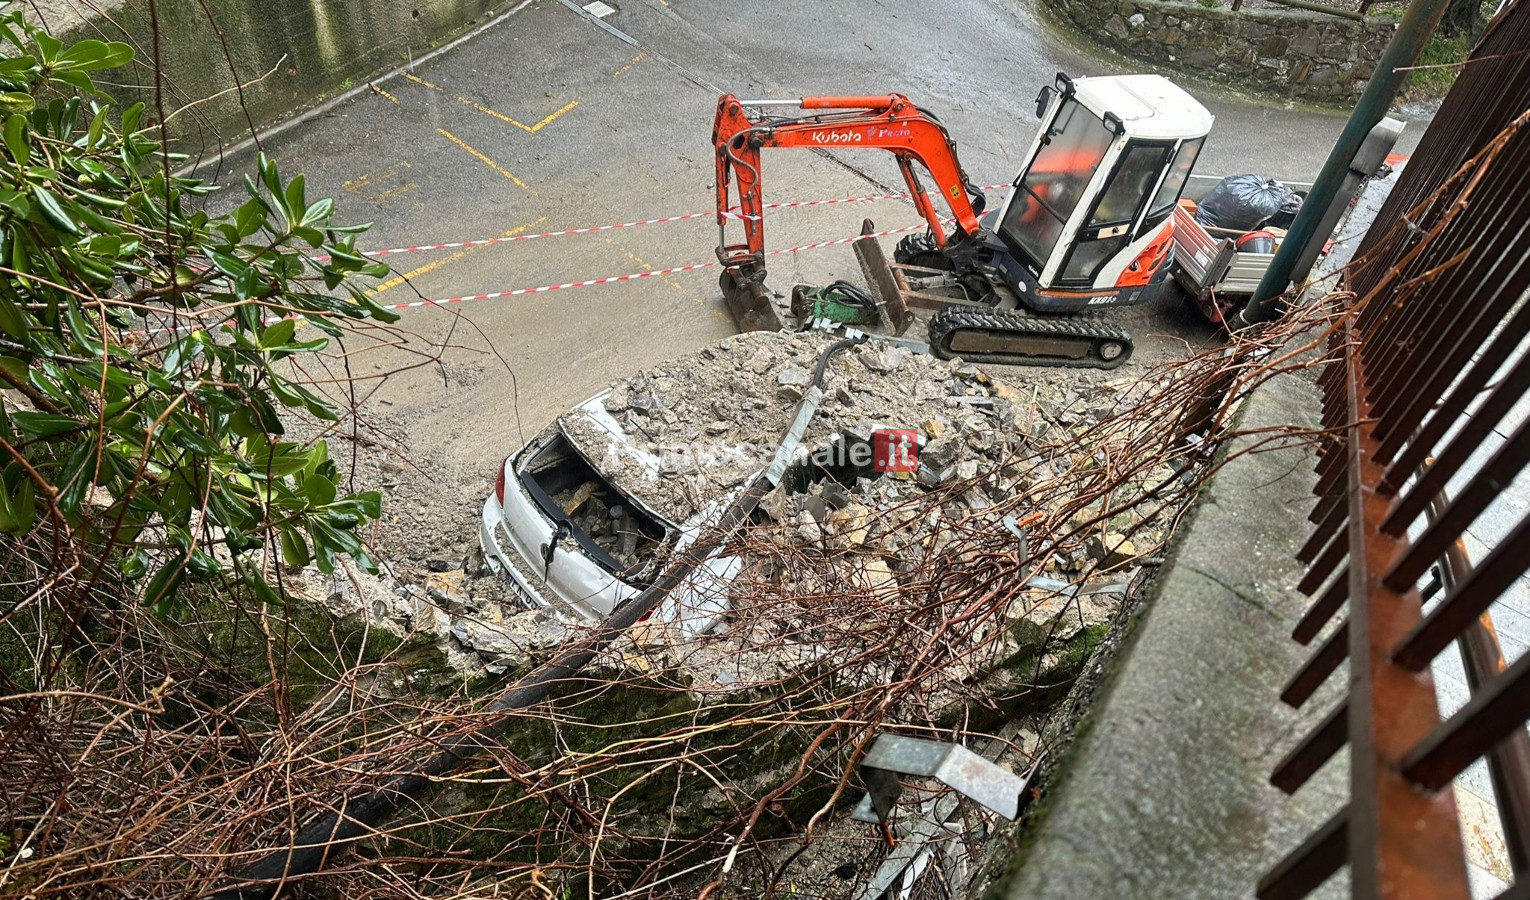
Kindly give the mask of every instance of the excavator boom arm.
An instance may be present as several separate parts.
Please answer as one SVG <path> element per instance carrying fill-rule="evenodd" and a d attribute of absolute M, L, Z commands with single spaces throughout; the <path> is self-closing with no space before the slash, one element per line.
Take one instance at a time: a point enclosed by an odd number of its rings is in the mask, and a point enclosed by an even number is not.
<path fill-rule="evenodd" d="M 792 148 L 878 148 L 894 153 L 914 203 L 940 246 L 946 242 L 939 212 L 919 183 L 913 163 L 917 162 L 929 173 L 954 214 L 958 231 L 969 236 L 978 232 L 983 195 L 970 185 L 961 167 L 953 142 L 942 125 L 902 95 L 827 97 L 810 97 L 786 104 L 823 112 L 792 118 L 752 117 L 743 102 L 731 94 L 719 98 L 713 134 L 716 157 L 717 214 L 721 238 L 717 255 L 726 267 L 738 269 L 763 269 L 764 238 L 760 151 L 767 147 Z M 735 206 L 742 221 L 745 243 L 730 245 L 726 239 L 726 224 Z"/>

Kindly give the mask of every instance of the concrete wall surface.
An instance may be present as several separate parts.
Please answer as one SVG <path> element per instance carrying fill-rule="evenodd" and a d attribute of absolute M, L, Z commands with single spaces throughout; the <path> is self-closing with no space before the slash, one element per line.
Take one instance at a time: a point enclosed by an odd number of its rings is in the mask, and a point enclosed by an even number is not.
<path fill-rule="evenodd" d="M 234 86 L 244 82 L 244 104 L 259 129 L 429 51 L 449 36 L 485 20 L 510 4 L 509 0 L 204 0 L 156 0 L 165 83 L 164 111 L 186 153 L 206 152 L 248 137 L 250 125 Z M 34 13 L 57 35 L 125 41 L 136 46 L 137 58 L 132 70 L 111 73 L 109 91 L 125 104 L 141 100 L 152 106 L 154 42 L 148 0 L 37 0 Z"/>
<path fill-rule="evenodd" d="M 1396 27 L 1394 22 L 1357 21 L 1301 10 L 1230 9 L 1156 0 L 1043 0 L 1043 5 L 1068 24 L 1092 38 L 1133 57 L 1182 68 L 1236 86 L 1254 89 L 1264 94 L 1340 104 L 1357 99 Z"/>
<path fill-rule="evenodd" d="M 1294 796 L 1287 797 L 1267 782 L 1276 764 L 1337 701 L 1346 678 L 1338 672 L 1299 713 L 1280 704 L 1278 692 L 1310 652 L 1289 637 L 1309 601 L 1293 589 L 1303 570 L 1294 557 L 1309 529 L 1313 454 L 1302 446 L 1235 456 L 1210 479 L 1180 530 L 1112 680 L 1085 720 L 1007 877 L 990 887 L 986 900 L 1069 900 L 1111 897 L 1120 900 L 1226 900 L 1252 897 L 1257 879 L 1346 802 L 1347 760 L 1342 752 Z M 1318 399 L 1314 386 L 1296 375 L 1280 375 L 1245 400 L 1239 425 L 1246 431 L 1317 423 Z M 1319 897 L 1345 896 L 1343 875 L 1320 890 Z M 1234 454 L 1261 438 L 1237 437 L 1228 452 Z"/>

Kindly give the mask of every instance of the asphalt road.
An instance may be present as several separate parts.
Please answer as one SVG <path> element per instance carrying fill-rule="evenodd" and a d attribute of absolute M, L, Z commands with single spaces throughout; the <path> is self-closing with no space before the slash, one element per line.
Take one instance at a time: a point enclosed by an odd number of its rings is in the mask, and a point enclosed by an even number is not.
<path fill-rule="evenodd" d="M 1087 55 L 1050 32 L 1027 1 L 997 0 L 714 3 L 701 0 L 628 0 L 607 21 L 636 40 L 633 46 L 594 26 L 556 0 L 532 0 L 507 20 L 316 118 L 262 142 L 287 173 L 306 172 L 311 196 L 335 196 L 346 219 L 376 223 L 362 245 L 375 249 L 560 230 L 707 211 L 713 207 L 710 126 L 718 93 L 783 98 L 814 94 L 904 92 L 941 116 L 957 140 L 968 172 L 983 185 L 1010 181 L 1034 132 L 1036 90 L 1060 70 L 1076 76 L 1130 71 L 1124 62 Z M 619 376 L 732 333 L 713 270 L 410 311 L 402 324 L 412 333 L 407 346 L 351 347 L 353 372 L 378 376 L 424 356 L 441 355 L 442 364 L 409 369 L 375 385 L 367 405 L 382 404 L 409 423 L 401 438 L 419 459 L 446 456 L 490 479 L 496 462 L 549 419 Z M 481 247 L 389 256 L 399 275 L 374 287 L 379 303 L 436 299 L 633 273 L 712 260 L 718 232 L 705 218 Z M 1344 122 L 1343 113 L 1270 105 L 1189 85 L 1218 118 L 1197 171 L 1215 175 L 1254 171 L 1289 179 L 1310 180 Z M 869 151 L 828 154 L 782 151 L 766 158 L 766 199 L 783 201 L 862 196 L 901 189 L 892 157 Z M 886 201 L 785 210 L 768 218 L 768 244 L 777 249 L 856 234 L 862 215 L 890 228 L 918 221 L 910 204 Z M 1141 309 L 1119 314 L 1139 340 L 1135 369 L 1214 339 L 1210 330 L 1168 310 Z M 840 246 L 773 258 L 774 288 L 858 275 L 850 247 Z M 218 172 L 236 202 L 245 161 L 234 158 Z"/>

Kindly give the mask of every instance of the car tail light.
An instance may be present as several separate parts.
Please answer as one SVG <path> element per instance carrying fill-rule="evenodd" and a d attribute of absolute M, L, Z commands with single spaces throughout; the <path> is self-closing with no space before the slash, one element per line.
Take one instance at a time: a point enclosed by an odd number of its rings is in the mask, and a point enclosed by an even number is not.
<path fill-rule="evenodd" d="M 499 468 L 494 487 L 494 493 L 497 500 L 501 506 L 503 506 L 506 486 L 506 470 L 509 461 L 508 457 L 502 463 Z"/>

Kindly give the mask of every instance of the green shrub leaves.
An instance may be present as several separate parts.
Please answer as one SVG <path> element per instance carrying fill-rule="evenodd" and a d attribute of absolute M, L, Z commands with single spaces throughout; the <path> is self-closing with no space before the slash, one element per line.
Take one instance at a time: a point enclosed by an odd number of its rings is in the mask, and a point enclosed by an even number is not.
<path fill-rule="evenodd" d="M 173 613 L 178 589 L 188 580 L 235 576 L 279 603 L 267 580 L 279 564 L 332 570 L 341 554 L 372 567 L 358 531 L 381 514 L 380 494 L 345 494 L 327 442 L 293 440 L 284 433 L 285 415 L 332 423 L 339 416 L 327 398 L 306 383 L 301 365 L 360 319 L 391 323 L 397 316 L 373 303 L 353 280 L 386 272 L 354 249 L 360 226 L 335 224 L 332 199 L 310 200 L 302 174 L 284 182 L 275 161 L 262 156 L 244 186 L 247 199 L 227 215 L 209 215 L 198 202 L 212 187 L 169 172 L 181 159 L 165 150 L 158 128 L 145 127 L 142 104 L 114 111 L 88 74 L 127 65 L 134 56 L 129 45 L 90 39 L 67 45 L 12 14 L 0 18 L 0 400 L 0 530 L 12 541 L 34 535 L 51 547 L 67 537 L 75 559 L 106 563 L 139 588 L 141 600 L 161 616 Z"/>

